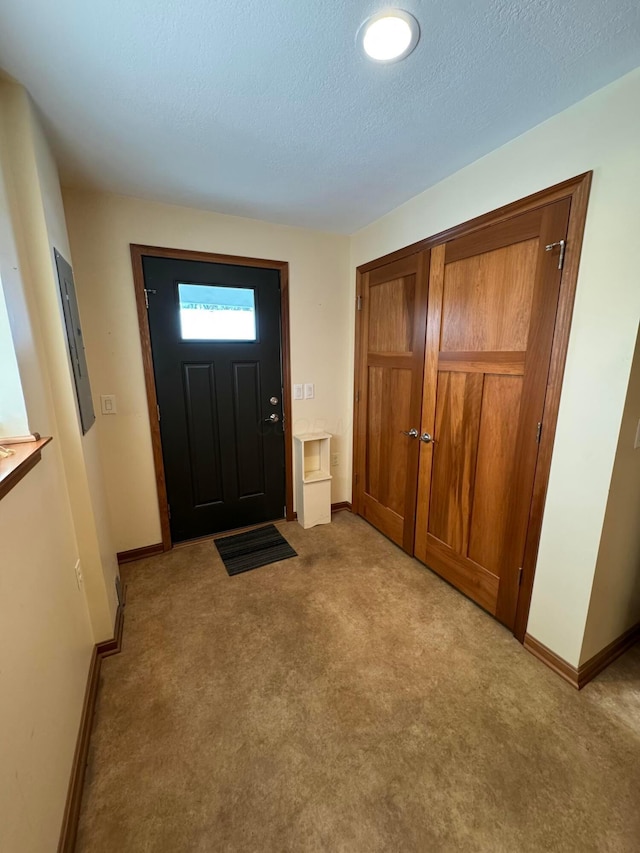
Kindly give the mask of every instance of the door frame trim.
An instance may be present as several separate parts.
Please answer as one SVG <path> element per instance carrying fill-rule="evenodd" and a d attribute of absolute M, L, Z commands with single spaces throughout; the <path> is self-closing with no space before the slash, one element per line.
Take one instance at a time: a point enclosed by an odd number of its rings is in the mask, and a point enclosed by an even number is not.
<path fill-rule="evenodd" d="M 280 274 L 281 332 L 281 346 L 283 385 L 283 418 L 285 449 L 285 517 L 288 522 L 294 520 L 293 503 L 293 461 L 289 300 L 289 262 L 145 245 L 131 243 L 130 247 L 146 392 L 162 538 L 163 552 L 172 549 L 167 493 L 158 410 L 150 331 L 145 296 L 145 285 L 142 258 L 148 256 L 278 270 Z"/>
<path fill-rule="evenodd" d="M 519 593 L 513 634 L 520 642 L 524 642 L 530 606 L 552 456 L 558 413 L 572 318 L 589 196 L 593 173 L 589 171 L 535 193 L 361 265 L 356 268 L 356 296 L 360 296 L 362 278 L 366 272 L 421 251 L 429 250 L 440 244 L 547 204 L 567 198 L 571 200 L 565 261 L 560 284 L 560 290 L 543 413 L 543 428 L 538 453 Z M 356 467 L 359 456 L 359 441 L 363 440 L 359 423 L 357 394 L 362 357 L 361 346 L 362 336 L 360 326 L 365 312 L 356 311 L 355 334 L 354 420 L 353 479 L 354 486 L 357 473 Z M 361 509 L 354 501 L 354 513 Z"/>

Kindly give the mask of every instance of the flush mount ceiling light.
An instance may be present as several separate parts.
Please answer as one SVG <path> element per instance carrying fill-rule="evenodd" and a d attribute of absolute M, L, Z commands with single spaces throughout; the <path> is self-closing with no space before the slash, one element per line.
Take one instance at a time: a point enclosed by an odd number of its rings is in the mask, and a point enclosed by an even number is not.
<path fill-rule="evenodd" d="M 410 14 L 402 10 L 392 9 L 377 14 L 365 21 L 358 31 L 357 40 L 367 57 L 379 63 L 389 63 L 401 60 L 410 54 L 417 44 L 420 36 L 420 30 L 417 20 Z"/>

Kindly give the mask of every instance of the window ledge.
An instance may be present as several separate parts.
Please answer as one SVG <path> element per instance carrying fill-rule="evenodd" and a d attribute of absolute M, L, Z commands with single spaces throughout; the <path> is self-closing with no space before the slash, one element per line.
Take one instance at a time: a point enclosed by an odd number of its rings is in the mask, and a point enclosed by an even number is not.
<path fill-rule="evenodd" d="M 41 449 L 53 439 L 49 437 L 40 438 L 36 433 L 34 440 L 15 443 L 11 441 L 0 441 L 0 445 L 8 447 L 15 452 L 7 458 L 0 458 L 0 499 L 6 496 L 17 483 L 41 460 Z"/>

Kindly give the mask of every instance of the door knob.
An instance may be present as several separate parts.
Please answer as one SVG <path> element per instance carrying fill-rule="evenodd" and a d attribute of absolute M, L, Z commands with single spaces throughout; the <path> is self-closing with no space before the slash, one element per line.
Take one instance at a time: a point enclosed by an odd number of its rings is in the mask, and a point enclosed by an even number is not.
<path fill-rule="evenodd" d="M 409 437 L 416 438 L 417 438 L 419 434 L 417 429 L 413 428 L 408 431 L 402 431 L 402 434 Z"/>
<path fill-rule="evenodd" d="M 278 414 L 274 413 L 272 413 L 268 418 L 264 418 L 266 422 L 271 422 L 275 423 L 279 422 L 280 418 Z"/>
<path fill-rule="evenodd" d="M 430 443 L 434 441 L 432 437 L 428 432 L 425 432 L 420 435 L 420 440 L 426 444 Z"/>

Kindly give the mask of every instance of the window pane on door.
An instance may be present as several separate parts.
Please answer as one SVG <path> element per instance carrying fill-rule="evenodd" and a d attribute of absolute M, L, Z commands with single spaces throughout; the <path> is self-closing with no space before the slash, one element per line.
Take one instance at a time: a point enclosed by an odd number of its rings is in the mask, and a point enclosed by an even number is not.
<path fill-rule="evenodd" d="M 240 288 L 179 283 L 179 292 L 181 335 L 183 340 L 256 341 L 255 294 L 253 288 Z"/>

